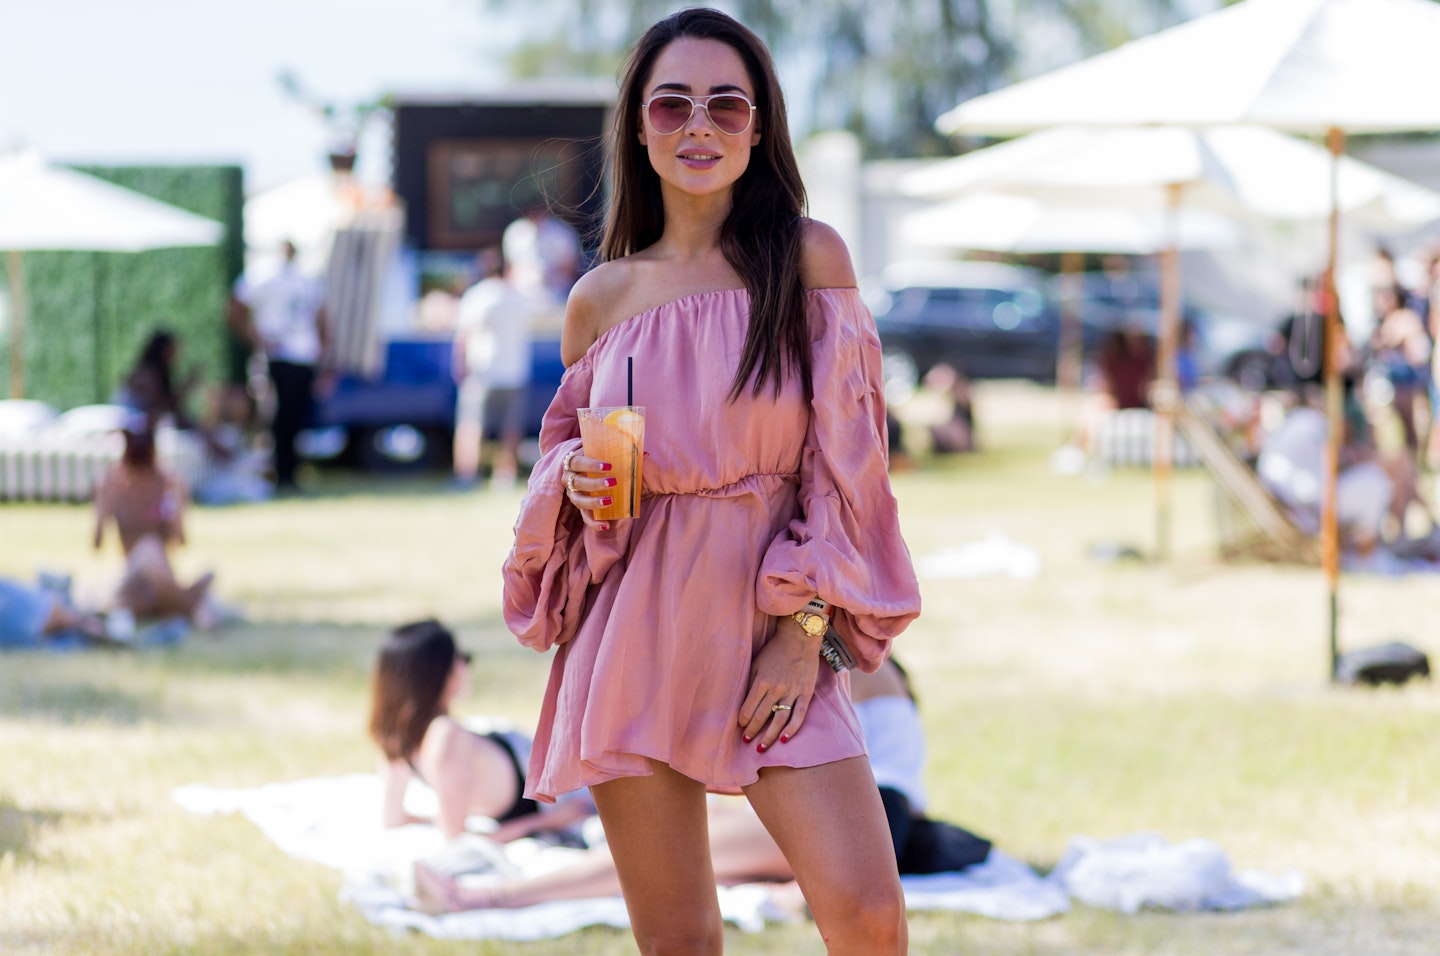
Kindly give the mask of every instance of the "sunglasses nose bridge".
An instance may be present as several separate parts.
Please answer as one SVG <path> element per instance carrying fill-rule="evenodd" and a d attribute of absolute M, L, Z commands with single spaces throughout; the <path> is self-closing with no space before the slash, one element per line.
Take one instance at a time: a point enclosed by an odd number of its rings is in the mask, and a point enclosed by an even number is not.
<path fill-rule="evenodd" d="M 703 114 L 704 124 L 714 131 L 719 130 L 710 114 L 707 103 L 692 99 L 690 112 L 681 128 L 683 130 L 688 130 L 697 122 L 697 118 Z"/>

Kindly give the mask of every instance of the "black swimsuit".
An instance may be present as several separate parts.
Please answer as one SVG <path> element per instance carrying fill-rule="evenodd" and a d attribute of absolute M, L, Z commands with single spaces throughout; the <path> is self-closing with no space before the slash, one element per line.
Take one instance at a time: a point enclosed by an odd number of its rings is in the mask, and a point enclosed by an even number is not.
<path fill-rule="evenodd" d="M 524 797 L 525 769 L 521 764 L 517 754 L 504 734 L 496 732 L 477 734 L 467 729 L 466 733 L 471 733 L 478 737 L 486 737 L 499 745 L 509 758 L 516 771 L 517 788 L 514 801 L 510 807 L 501 814 L 494 818 L 497 822 L 504 822 L 540 812 L 538 801 Z M 426 782 L 412 761 L 407 761 L 410 769 L 422 782 Z"/>

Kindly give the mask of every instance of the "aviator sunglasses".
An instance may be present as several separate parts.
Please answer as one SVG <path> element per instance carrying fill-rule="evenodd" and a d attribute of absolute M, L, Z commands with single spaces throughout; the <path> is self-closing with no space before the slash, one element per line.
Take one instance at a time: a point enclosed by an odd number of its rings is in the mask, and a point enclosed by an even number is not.
<path fill-rule="evenodd" d="M 667 135 L 681 130 L 689 121 L 697 107 L 705 110 L 712 125 L 721 132 L 730 135 L 740 135 L 750 127 L 756 107 L 746 96 L 736 93 L 722 93 L 699 97 L 675 93 L 666 93 L 653 96 L 642 104 L 652 129 L 658 134 Z"/>

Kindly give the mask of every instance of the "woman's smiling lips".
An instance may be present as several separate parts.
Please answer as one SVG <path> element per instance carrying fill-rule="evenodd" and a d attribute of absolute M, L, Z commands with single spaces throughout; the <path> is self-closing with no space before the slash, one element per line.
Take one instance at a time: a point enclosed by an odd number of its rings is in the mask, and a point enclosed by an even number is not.
<path fill-rule="evenodd" d="M 682 163 L 691 168 L 707 169 L 718 163 L 721 157 L 717 152 L 711 150 L 697 149 L 688 149 L 680 152 L 677 157 Z"/>

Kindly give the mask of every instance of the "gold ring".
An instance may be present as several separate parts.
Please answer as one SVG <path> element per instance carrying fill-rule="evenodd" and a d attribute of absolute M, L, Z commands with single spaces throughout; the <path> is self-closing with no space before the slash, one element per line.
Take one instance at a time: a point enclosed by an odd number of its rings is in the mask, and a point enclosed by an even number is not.
<path fill-rule="evenodd" d="M 787 711 L 792 710 L 792 705 L 786 704 L 776 704 L 772 706 L 772 713 L 777 713 L 780 711 Z"/>
<path fill-rule="evenodd" d="M 574 484 L 577 474 L 575 472 L 570 472 L 567 477 L 565 483 L 568 491 L 572 494 L 577 493 Z"/>

